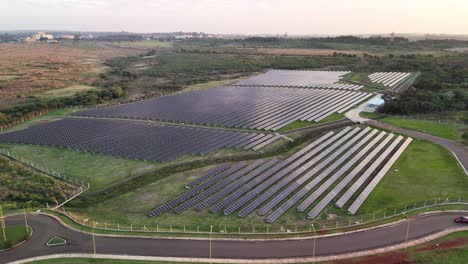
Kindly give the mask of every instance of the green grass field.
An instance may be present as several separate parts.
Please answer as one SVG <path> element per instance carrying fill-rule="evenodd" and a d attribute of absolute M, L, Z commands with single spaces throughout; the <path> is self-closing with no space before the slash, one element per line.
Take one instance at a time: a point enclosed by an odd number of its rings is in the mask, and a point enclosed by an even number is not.
<path fill-rule="evenodd" d="M 456 125 L 443 124 L 435 122 L 419 120 L 402 118 L 394 117 L 386 117 L 379 120 L 379 121 L 395 125 L 397 126 L 414 130 L 429 134 L 440 137 L 456 141 L 459 140 L 460 135 L 459 130 Z"/>
<path fill-rule="evenodd" d="M 16 245 L 24 240 L 29 236 L 30 230 L 27 232 L 25 226 L 8 226 L 8 222 L 7 221 L 6 231 L 6 235 L 7 241 L 4 240 L 3 231 L 0 227 L 0 250 L 4 249 L 9 248 Z"/>
<path fill-rule="evenodd" d="M 357 213 L 371 213 L 386 208 L 398 208 L 409 204 L 413 202 L 420 202 L 429 199 L 444 198 L 449 197 L 454 198 L 465 195 L 468 188 L 468 182 L 460 166 L 454 157 L 446 150 L 442 147 L 426 141 L 418 140 L 414 140 L 374 190 Z"/>
<path fill-rule="evenodd" d="M 377 113 L 373 112 L 360 112 L 360 114 L 359 115 L 364 118 L 373 119 L 379 119 L 377 118 L 383 117 L 383 116 Z"/>

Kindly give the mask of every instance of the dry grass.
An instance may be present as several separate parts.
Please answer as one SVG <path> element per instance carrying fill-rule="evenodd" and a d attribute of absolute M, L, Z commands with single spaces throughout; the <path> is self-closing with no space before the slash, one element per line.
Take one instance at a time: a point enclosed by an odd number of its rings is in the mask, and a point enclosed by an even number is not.
<path fill-rule="evenodd" d="M 334 52 L 341 53 L 360 55 L 365 52 L 353 50 L 344 50 L 322 49 L 313 49 L 291 48 L 244 48 L 243 50 L 262 54 L 273 55 L 281 55 L 304 56 L 328 56 L 333 55 Z"/>
<path fill-rule="evenodd" d="M 103 63 L 106 59 L 117 56 L 124 56 L 135 54 L 137 51 L 98 45 L 77 45 L 57 44 L 35 43 L 8 43 L 6 44 L 0 44 L 0 106 L 4 109 L 24 102 L 29 95 L 57 89 L 62 89 L 75 84 L 89 85 L 97 78 L 98 74 L 105 70 Z"/>

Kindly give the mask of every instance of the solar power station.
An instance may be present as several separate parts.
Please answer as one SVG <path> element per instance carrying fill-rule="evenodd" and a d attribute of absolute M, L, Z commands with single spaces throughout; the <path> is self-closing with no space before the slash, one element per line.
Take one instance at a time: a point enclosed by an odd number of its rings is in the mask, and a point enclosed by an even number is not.
<path fill-rule="evenodd" d="M 115 118 L 124 118 L 150 120 L 191 124 L 275 131 L 297 120 L 318 122 L 337 112 L 341 113 L 349 109 L 359 102 L 372 96 L 374 94 L 343 90 L 290 88 L 239 86 L 223 86 L 209 89 L 189 92 L 180 94 L 104 108 L 99 108 L 76 113 L 77 116 Z"/>
<path fill-rule="evenodd" d="M 351 90 L 358 90 L 364 87 L 363 85 L 344 84 L 339 83 L 330 83 L 332 84 L 328 84 L 318 85 L 313 88 L 319 88 L 334 89 Z"/>
<path fill-rule="evenodd" d="M 227 130 L 166 125 L 130 120 L 78 118 L 66 118 L 61 120 L 35 125 L 22 130 L 0 134 L 0 142 L 49 146 L 83 151 L 125 158 L 162 162 L 170 161 L 189 154 L 196 155 L 206 155 L 224 147 L 248 150 L 257 150 L 281 138 L 279 135 L 256 133 L 250 133 Z"/>
<path fill-rule="evenodd" d="M 266 73 L 237 82 L 235 85 L 246 86 L 259 86 L 282 87 L 309 88 L 322 88 L 331 89 L 354 90 L 359 90 L 365 86 L 359 85 L 338 83 L 342 77 L 351 72 L 347 71 L 311 71 L 289 70 L 271 70 Z"/>
<path fill-rule="evenodd" d="M 224 164 L 187 185 L 190 190 L 174 199 L 148 212 L 150 217 L 154 217 L 172 209 L 178 214 L 190 208 L 200 211 L 205 210 L 215 213 L 222 211 L 226 215 L 237 213 L 241 217 L 245 217 L 254 212 L 265 217 L 267 223 L 273 223 L 291 208 L 295 207 L 297 211 L 307 212 L 307 218 L 314 219 L 330 204 L 335 203 L 337 207 L 346 207 L 351 214 L 356 213 L 359 208 L 411 142 L 411 138 L 406 138 L 368 127 L 347 127 L 339 131 L 327 133 L 297 152 L 282 161 L 274 158 L 234 164 Z"/>
<path fill-rule="evenodd" d="M 252 86 L 268 86 L 291 87 L 302 87 L 306 88 L 315 87 L 321 85 L 334 83 L 339 81 L 341 77 L 351 72 L 348 71 L 318 71 L 296 70 L 270 70 L 265 73 L 237 82 L 235 85 Z"/>
<path fill-rule="evenodd" d="M 375 83 L 379 83 L 384 85 L 385 86 L 392 87 L 400 83 L 408 78 L 412 75 L 412 73 L 400 72 L 378 72 L 371 74 L 368 76 L 371 81 Z"/>

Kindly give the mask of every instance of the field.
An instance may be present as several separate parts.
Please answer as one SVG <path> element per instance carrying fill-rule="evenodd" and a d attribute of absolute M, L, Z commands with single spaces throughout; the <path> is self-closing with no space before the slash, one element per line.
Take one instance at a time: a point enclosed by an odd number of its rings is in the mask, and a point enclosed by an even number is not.
<path fill-rule="evenodd" d="M 415 119 L 411 117 L 395 117 L 385 116 L 375 113 L 362 112 L 360 115 L 366 118 L 377 119 L 381 122 L 392 124 L 401 127 L 410 129 L 421 132 L 455 141 L 461 142 L 465 144 L 467 143 L 464 134 L 467 134 L 467 127 L 462 125 L 453 124 L 447 123 L 441 123 L 436 121 L 426 120 L 421 120 Z"/>
<path fill-rule="evenodd" d="M 41 98 L 50 98 L 65 97 L 69 97 L 77 94 L 78 93 L 95 90 L 98 88 L 86 85 L 73 85 L 61 89 L 57 89 L 51 90 L 46 91 L 35 94 L 33 96 Z"/>
<path fill-rule="evenodd" d="M 104 47 L 82 44 L 77 45 L 65 44 L 25 43 L 27 44 L 12 43 L 10 44 L 0 44 L 0 108 L 5 109 L 27 101 L 28 96 L 40 94 L 53 90 L 66 88 L 75 85 L 89 85 L 97 78 L 98 74 L 103 72 L 107 69 L 103 64 L 105 60 L 117 56 L 122 56 L 135 54 L 135 51 L 120 48 Z M 50 93 L 46 93 L 46 96 L 62 96 L 61 91 L 56 94 Z"/>
<path fill-rule="evenodd" d="M 455 198 L 466 195 L 468 184 L 466 177 L 456 159 L 446 150 L 442 147 L 429 142 L 418 140 L 414 140 L 372 193 L 360 209 L 359 213 L 370 213 L 381 208 L 396 208 L 404 206 L 413 202 L 420 202 L 426 200 L 447 197 L 451 197 Z"/>
<path fill-rule="evenodd" d="M 27 232 L 25 226 L 8 226 L 7 224 L 6 231 L 7 241 L 4 241 L 3 236 L 3 231 L 0 227 L 0 250 L 6 249 L 16 245 L 26 239 L 29 235 L 30 231 Z"/>

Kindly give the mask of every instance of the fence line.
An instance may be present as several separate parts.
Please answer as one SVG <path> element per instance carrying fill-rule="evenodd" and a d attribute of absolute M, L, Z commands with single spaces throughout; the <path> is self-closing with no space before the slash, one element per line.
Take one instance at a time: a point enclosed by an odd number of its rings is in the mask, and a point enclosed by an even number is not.
<path fill-rule="evenodd" d="M 468 198 L 457 197 L 459 198 L 452 198 L 425 200 L 424 202 L 411 203 L 404 207 L 380 211 L 376 213 L 358 216 L 350 216 L 346 219 L 334 220 L 326 220 L 306 221 L 302 224 L 284 225 L 267 224 L 263 225 L 236 226 L 214 225 L 214 232 L 221 234 L 240 235 L 257 235 L 302 234 L 310 233 L 313 229 L 319 232 L 331 231 L 346 228 L 352 228 L 372 224 L 384 220 L 400 216 L 406 216 L 407 213 L 439 206 L 456 205 L 468 205 Z M 151 224 L 141 224 L 138 226 L 131 224 L 121 225 L 120 223 L 106 222 L 102 223 L 68 212 L 62 206 L 62 210 L 54 210 L 69 218 L 76 223 L 89 228 L 93 228 L 104 231 L 112 231 L 117 232 L 121 231 L 141 233 L 155 233 L 188 234 L 210 234 L 210 225 L 204 226 L 187 225 L 177 226 L 169 224 L 161 225 L 155 223 Z"/>
<path fill-rule="evenodd" d="M 423 121 L 428 121 L 437 123 L 441 124 L 454 125 L 468 126 L 468 123 L 467 123 L 463 121 L 458 121 L 446 119 L 435 118 L 431 118 L 426 116 L 414 115 L 394 115 L 383 113 L 380 114 L 387 117 L 392 117 L 404 119 L 411 119 Z"/>
<path fill-rule="evenodd" d="M 52 169 L 47 168 L 43 168 L 36 164 L 31 161 L 26 160 L 23 158 L 13 154 L 6 150 L 0 149 L 0 154 L 4 155 L 5 156 L 32 168 L 50 176 L 54 177 L 72 184 L 79 187 L 83 187 L 87 190 L 90 186 L 91 185 L 88 183 L 84 183 L 83 181 L 79 182 L 77 178 L 68 177 Z"/>

